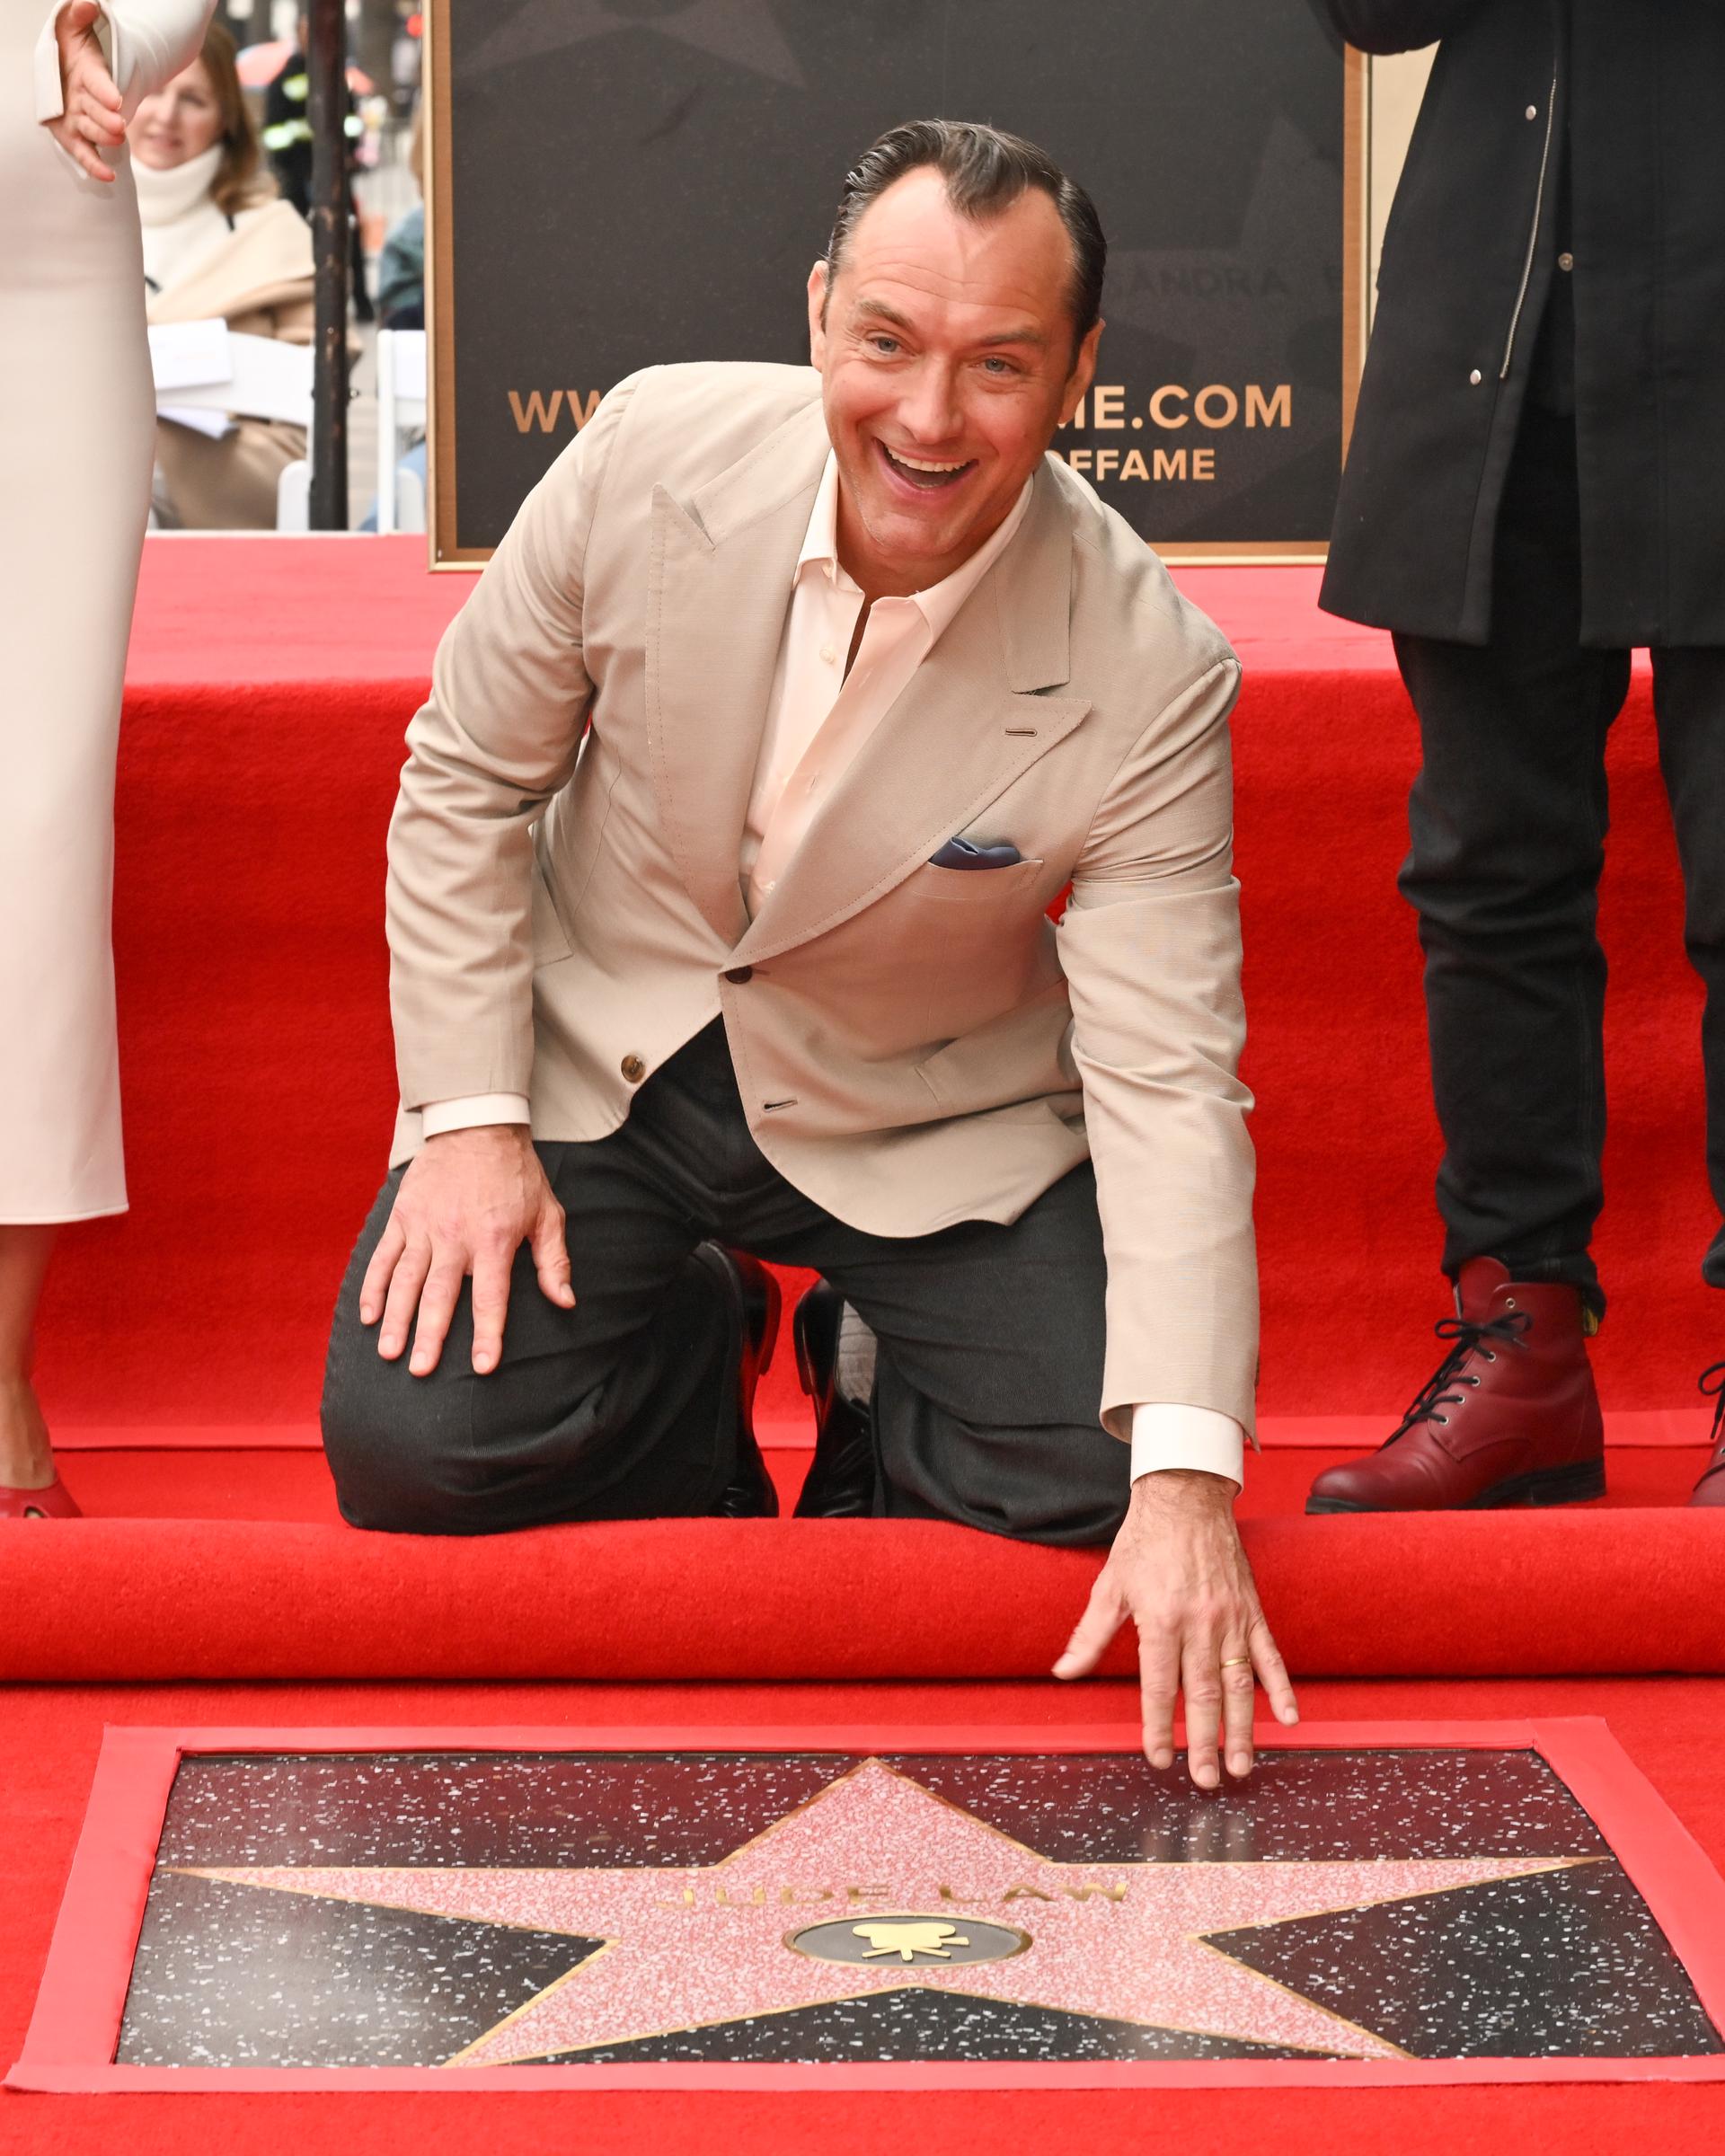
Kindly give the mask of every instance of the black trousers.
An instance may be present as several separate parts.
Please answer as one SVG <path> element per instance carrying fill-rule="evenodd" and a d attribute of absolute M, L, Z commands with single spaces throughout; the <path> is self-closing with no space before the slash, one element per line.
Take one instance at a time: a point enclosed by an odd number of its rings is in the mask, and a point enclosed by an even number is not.
<path fill-rule="evenodd" d="M 1630 652 L 1581 648 L 1581 565 L 1574 421 L 1530 407 L 1516 450 L 1499 526 L 1491 641 L 1484 649 L 1399 635 L 1396 657 L 1420 720 L 1424 762 L 1410 800 L 1411 849 L 1399 880 L 1420 916 L 1434 1090 L 1446 1149 L 1437 1184 L 1449 1273 L 1478 1256 L 1497 1256 L 1520 1278 L 1572 1281 L 1604 1309 L 1589 1241 L 1602 1200 L 1601 1158 L 1606 1117 L 1602 1026 L 1606 964 L 1596 935 L 1597 896 L 1608 818 L 1604 748 L 1629 686 Z M 1659 751 L 1685 877 L 1686 950 L 1707 988 L 1702 1044 L 1707 1091 L 1707 1164 L 1714 1202 L 1725 1214 L 1725 649 L 1658 649 L 1651 653 Z M 1703 1277 L 1725 1287 L 1725 1228 L 1703 1257 Z"/>
<path fill-rule="evenodd" d="M 544 1299 L 526 1250 L 517 1256 L 501 1365 L 483 1378 L 473 1374 L 471 1287 L 465 1288 L 437 1371 L 423 1379 L 383 1358 L 358 1315 L 358 1286 L 392 1207 L 400 1172 L 385 1181 L 353 1254 L 334 1316 L 323 1407 L 323 1435 L 344 1516 L 358 1526 L 429 1533 L 483 1533 L 561 1520 L 706 1515 L 731 1479 L 736 1459 L 735 1347 L 725 1302 L 691 1250 L 709 1237 L 823 1274 L 856 1306 L 879 1339 L 873 1414 L 879 1460 L 877 1510 L 890 1516 L 940 1517 L 1033 1542 L 1081 1544 L 1108 1541 L 1124 1515 L 1129 1487 L 1128 1448 L 1100 1427 L 1105 1272 L 1092 1170 L 1076 1168 L 1009 1225 L 975 1221 L 909 1240 L 871 1235 L 841 1223 L 796 1190 L 762 1156 L 747 1127 L 721 1025 L 715 1022 L 646 1081 L 624 1127 L 600 1141 L 537 1146 L 566 1217 L 576 1308 L 565 1312 Z"/>

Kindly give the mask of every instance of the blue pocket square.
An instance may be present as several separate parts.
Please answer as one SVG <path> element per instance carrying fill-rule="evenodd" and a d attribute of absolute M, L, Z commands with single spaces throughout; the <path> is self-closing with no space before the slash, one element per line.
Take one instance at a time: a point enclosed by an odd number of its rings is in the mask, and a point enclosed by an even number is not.
<path fill-rule="evenodd" d="M 999 869 L 1017 864 L 1022 859 L 1017 848 L 1007 843 L 980 847 L 961 837 L 954 837 L 942 845 L 930 860 L 929 865 L 960 870 Z"/>

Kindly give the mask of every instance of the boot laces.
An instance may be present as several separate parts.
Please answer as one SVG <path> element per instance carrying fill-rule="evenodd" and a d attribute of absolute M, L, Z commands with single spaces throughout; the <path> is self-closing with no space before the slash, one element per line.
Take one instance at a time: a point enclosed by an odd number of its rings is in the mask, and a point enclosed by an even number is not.
<path fill-rule="evenodd" d="M 1518 1348 L 1532 1321 L 1528 1312 L 1517 1311 L 1481 1323 L 1458 1318 L 1439 1321 L 1433 1329 L 1438 1339 L 1453 1343 L 1438 1369 L 1412 1401 L 1386 1443 L 1393 1443 L 1429 1418 L 1444 1424 L 1448 1418 L 1436 1411 L 1446 1405 L 1460 1404 L 1464 1396 L 1461 1391 L 1449 1389 L 1471 1356 L 1491 1342 Z M 1725 1383 L 1725 1364 L 1719 1366 Z"/>
<path fill-rule="evenodd" d="M 1721 1362 L 1704 1370 L 1698 1381 L 1698 1388 L 1704 1396 L 1714 1398 L 1717 1402 L 1709 1442 L 1717 1456 L 1725 1444 L 1725 1362 Z"/>

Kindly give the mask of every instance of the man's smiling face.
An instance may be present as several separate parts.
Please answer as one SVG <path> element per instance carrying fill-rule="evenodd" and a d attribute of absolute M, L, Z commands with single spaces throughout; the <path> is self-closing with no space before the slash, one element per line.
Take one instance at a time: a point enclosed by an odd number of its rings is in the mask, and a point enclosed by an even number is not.
<path fill-rule="evenodd" d="M 853 226 L 829 291 L 826 264 L 817 264 L 809 286 L 812 361 L 822 375 L 826 420 L 840 471 L 839 552 L 845 567 L 871 597 L 924 590 L 960 566 L 1003 522 L 1060 424 L 1071 417 L 1092 375 L 1100 323 L 1073 353 L 1073 246 L 1054 201 L 1039 189 L 1028 189 L 1006 209 L 975 220 L 951 207 L 942 174 L 922 166 L 888 187 Z"/>

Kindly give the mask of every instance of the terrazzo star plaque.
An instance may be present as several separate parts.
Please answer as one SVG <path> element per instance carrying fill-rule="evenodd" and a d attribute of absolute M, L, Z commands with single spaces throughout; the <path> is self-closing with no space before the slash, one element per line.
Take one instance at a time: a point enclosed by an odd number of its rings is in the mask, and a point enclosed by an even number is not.
<path fill-rule="evenodd" d="M 1087 2079 L 1177 2063 L 1219 2079 L 1379 2071 L 1426 2079 L 1487 2061 L 1518 2079 L 1554 2063 L 1632 2074 L 1639 2061 L 1725 2073 L 1712 1973 L 1686 1964 L 1599 1824 L 1566 1785 L 1547 1744 L 1275 1745 L 1250 1782 L 1210 1797 L 1094 1737 L 1059 1751 L 967 1749 L 679 1745 L 676 1751 L 388 1745 L 336 1751 L 339 1735 L 263 1748 L 174 1752 L 123 2010 L 103 2063 L 108 2074 L 200 2087 L 229 2073 L 415 2074 L 446 2086 L 593 2076 L 640 2066 L 805 2069 L 814 2080 L 870 2068 L 905 2080 L 940 2067 L 1092 2069 Z M 1725 1891 L 1709 1870 L 1716 1938 Z"/>

